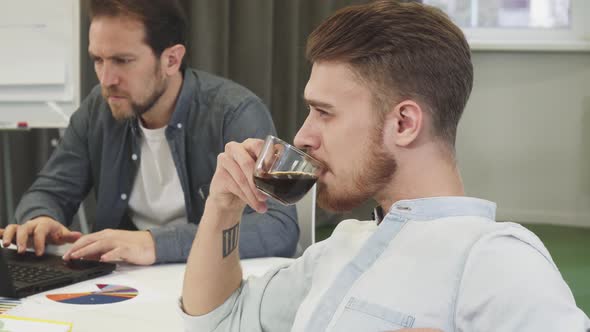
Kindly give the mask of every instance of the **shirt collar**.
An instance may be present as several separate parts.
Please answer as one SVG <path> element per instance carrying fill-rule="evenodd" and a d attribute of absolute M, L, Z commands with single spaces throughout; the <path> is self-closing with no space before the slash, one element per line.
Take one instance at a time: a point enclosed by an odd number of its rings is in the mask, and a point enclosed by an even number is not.
<path fill-rule="evenodd" d="M 495 220 L 496 210 L 496 204 L 493 202 L 477 198 L 461 196 L 451 196 L 447 197 L 439 197 L 425 198 L 406 200 L 400 200 L 393 204 L 385 218 L 406 219 L 426 221 L 447 217 L 468 216 L 475 216 Z"/>
<path fill-rule="evenodd" d="M 186 69 L 183 75 L 183 82 L 179 96 L 176 102 L 175 110 L 167 126 L 180 129 L 186 125 L 187 119 L 196 90 L 197 83 L 196 78 L 193 74 L 190 69 Z"/>
<path fill-rule="evenodd" d="M 188 120 L 188 116 L 197 88 L 197 80 L 190 69 L 186 69 L 183 76 L 183 81 L 180 93 L 177 99 L 174 111 L 167 126 L 176 129 L 181 129 L 186 126 Z M 140 136 L 141 132 L 139 126 L 139 119 L 135 117 L 130 121 L 130 125 L 135 136 Z"/>

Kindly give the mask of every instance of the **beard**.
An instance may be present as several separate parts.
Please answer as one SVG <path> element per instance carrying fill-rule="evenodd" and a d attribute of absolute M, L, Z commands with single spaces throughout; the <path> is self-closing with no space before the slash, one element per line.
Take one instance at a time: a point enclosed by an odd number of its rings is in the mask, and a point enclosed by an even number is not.
<path fill-rule="evenodd" d="M 369 146 L 376 147 L 372 149 L 366 155 L 361 157 L 363 161 L 359 167 L 354 171 L 349 185 L 339 188 L 333 186 L 329 187 L 324 183 L 318 181 L 318 205 L 323 209 L 334 212 L 344 212 L 349 211 L 359 206 L 372 197 L 386 186 L 392 179 L 395 174 L 397 168 L 397 164 L 395 158 L 389 155 L 381 143 L 383 127 L 377 129 L 370 140 Z"/>
<path fill-rule="evenodd" d="M 108 99 L 111 96 L 119 96 L 124 97 L 127 103 L 121 104 L 113 104 L 109 103 L 110 108 L 113 116 L 116 120 L 121 121 L 133 118 L 138 118 L 152 108 L 157 102 L 166 90 L 168 85 L 166 80 L 163 79 L 163 75 L 159 73 L 159 65 L 156 69 L 154 81 L 155 81 L 154 87 L 149 95 L 141 100 L 133 100 L 130 95 L 120 90 L 115 86 L 111 87 L 102 87 L 102 95 L 108 103 Z"/>

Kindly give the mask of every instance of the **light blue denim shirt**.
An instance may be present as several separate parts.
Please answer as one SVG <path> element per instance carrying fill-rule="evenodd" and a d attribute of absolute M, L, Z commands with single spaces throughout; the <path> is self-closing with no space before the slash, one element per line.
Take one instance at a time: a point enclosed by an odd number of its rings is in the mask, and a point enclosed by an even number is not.
<path fill-rule="evenodd" d="M 467 197 L 438 197 L 434 198 L 400 201 L 393 205 L 381 224 L 371 221 L 348 220 L 341 222 L 330 238 L 309 248 L 301 258 L 290 264 L 271 271 L 261 278 L 250 278 L 219 307 L 207 315 L 194 317 L 183 314 L 187 331 L 386 331 L 409 327 L 428 327 L 451 331 L 585 331 L 590 327 L 589 319 L 576 305 L 571 293 L 544 246 L 536 236 L 517 224 L 495 222 L 495 203 Z"/>

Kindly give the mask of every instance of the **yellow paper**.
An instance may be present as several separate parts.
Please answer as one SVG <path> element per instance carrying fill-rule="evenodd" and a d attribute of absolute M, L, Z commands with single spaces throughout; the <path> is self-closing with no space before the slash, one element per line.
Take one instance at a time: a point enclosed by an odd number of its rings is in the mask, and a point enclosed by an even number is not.
<path fill-rule="evenodd" d="M 63 322 L 48 320 L 37 319 L 13 316 L 5 315 L 0 315 L 0 332 L 72 332 L 72 323 Z"/>

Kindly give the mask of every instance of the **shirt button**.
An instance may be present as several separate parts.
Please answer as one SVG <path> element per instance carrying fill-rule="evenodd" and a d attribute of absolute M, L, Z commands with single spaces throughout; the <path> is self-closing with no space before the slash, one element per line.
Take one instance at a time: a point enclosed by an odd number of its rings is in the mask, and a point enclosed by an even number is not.
<path fill-rule="evenodd" d="M 177 126 L 180 130 L 182 128 L 182 124 L 180 123 L 178 123 Z"/>
<path fill-rule="evenodd" d="M 133 161 L 136 161 L 138 158 L 137 154 L 133 153 L 135 154 L 132 154 L 132 157 L 131 157 Z"/>
<path fill-rule="evenodd" d="M 122 195 L 121 193 L 121 198 L 122 200 L 126 200 L 127 198 L 127 194 L 123 193 Z"/>

